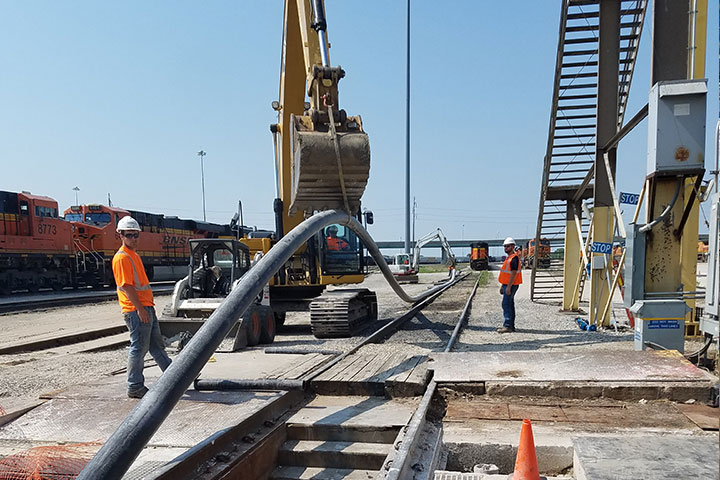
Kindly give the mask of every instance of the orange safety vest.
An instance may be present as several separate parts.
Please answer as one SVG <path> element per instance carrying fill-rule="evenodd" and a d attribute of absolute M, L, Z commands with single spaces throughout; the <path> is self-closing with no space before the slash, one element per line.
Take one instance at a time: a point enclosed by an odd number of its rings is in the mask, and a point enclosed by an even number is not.
<path fill-rule="evenodd" d="M 347 242 L 337 237 L 327 237 L 328 249 L 331 250 L 338 251 L 348 246 Z"/>
<path fill-rule="evenodd" d="M 135 289 L 142 306 L 154 306 L 154 300 L 152 291 L 146 273 L 139 255 L 135 251 L 127 250 L 122 245 L 113 258 L 112 263 L 112 267 L 117 287 L 118 301 L 122 308 L 123 314 L 137 310 L 125 292 L 124 285 L 132 285 Z M 126 259 L 130 262 L 129 269 Z"/>
<path fill-rule="evenodd" d="M 518 257 L 518 262 L 520 260 L 516 252 L 507 257 L 501 269 L 498 279 L 499 283 L 505 285 L 509 284 L 510 277 L 512 272 L 510 268 L 511 262 L 513 258 Z M 522 273 L 521 268 L 519 263 L 517 273 L 514 279 L 513 285 L 520 285 L 522 282 Z"/>

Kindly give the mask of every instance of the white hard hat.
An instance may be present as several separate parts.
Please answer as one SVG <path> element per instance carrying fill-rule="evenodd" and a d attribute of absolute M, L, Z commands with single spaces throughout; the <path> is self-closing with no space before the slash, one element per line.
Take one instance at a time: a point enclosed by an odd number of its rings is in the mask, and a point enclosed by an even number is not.
<path fill-rule="evenodd" d="M 510 244 L 514 245 L 515 244 L 515 240 L 511 237 L 507 237 L 504 241 L 503 246 L 510 245 Z"/>
<path fill-rule="evenodd" d="M 135 219 L 130 216 L 126 216 L 121 218 L 118 222 L 117 229 L 118 232 L 128 230 L 132 230 L 141 231 L 140 225 Z"/>

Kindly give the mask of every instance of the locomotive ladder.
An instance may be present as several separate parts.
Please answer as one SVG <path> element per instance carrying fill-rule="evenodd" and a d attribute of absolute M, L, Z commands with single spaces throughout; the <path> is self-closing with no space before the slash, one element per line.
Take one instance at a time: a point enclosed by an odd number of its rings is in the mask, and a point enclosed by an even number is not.
<path fill-rule="evenodd" d="M 563 0 L 562 5 L 548 141 L 545 157 L 535 238 L 546 238 L 550 240 L 552 250 L 564 247 L 566 223 L 568 219 L 568 202 L 591 201 L 595 156 L 598 68 L 599 0 Z M 621 4 L 619 70 L 619 105 L 618 130 L 622 125 L 648 0 L 623 0 Z M 563 258 L 552 258 L 550 268 L 538 269 L 536 254 L 531 275 L 531 300 L 554 303 L 563 301 Z M 583 241 L 588 233 L 589 219 L 579 211 Z M 579 294 L 582 298 L 582 283 Z"/>

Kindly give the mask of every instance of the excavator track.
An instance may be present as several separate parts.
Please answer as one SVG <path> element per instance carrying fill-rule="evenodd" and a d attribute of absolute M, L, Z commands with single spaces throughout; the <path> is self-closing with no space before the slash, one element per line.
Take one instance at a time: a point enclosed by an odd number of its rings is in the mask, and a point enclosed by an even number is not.
<path fill-rule="evenodd" d="M 378 310 L 376 293 L 367 289 L 340 289 L 325 292 L 310 303 L 310 316 L 312 332 L 316 338 L 339 338 L 352 336 L 370 322 L 377 319 Z"/>

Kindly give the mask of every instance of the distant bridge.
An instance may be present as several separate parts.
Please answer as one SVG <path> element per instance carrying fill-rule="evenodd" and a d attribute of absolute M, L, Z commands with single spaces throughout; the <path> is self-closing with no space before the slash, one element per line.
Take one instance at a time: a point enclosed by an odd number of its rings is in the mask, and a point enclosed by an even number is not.
<path fill-rule="evenodd" d="M 469 248 L 471 243 L 478 242 L 486 242 L 491 247 L 502 247 L 504 240 L 504 239 L 478 240 L 448 240 L 451 247 Z M 404 249 L 404 241 L 378 241 L 377 244 L 380 249 Z M 424 248 L 442 248 L 440 241 L 433 241 L 426 244 Z M 705 233 L 701 233 L 699 236 L 699 240 L 707 243 L 709 239 L 709 234 Z M 516 238 L 516 245 L 524 245 L 529 239 L 525 238 Z M 615 238 L 615 242 L 619 243 L 622 239 L 619 237 Z"/>

